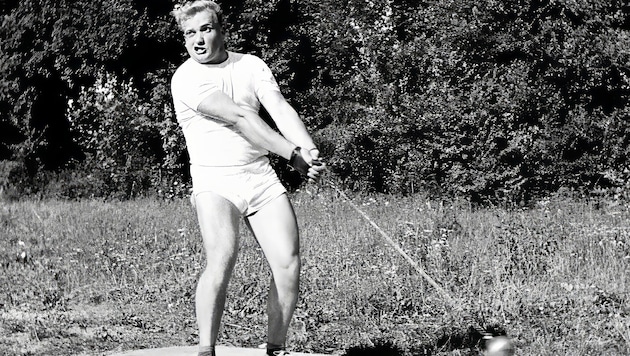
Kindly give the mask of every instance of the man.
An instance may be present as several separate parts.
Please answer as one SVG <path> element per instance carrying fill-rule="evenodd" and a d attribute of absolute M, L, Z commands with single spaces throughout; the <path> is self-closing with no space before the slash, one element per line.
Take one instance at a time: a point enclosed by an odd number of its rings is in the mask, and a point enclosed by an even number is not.
<path fill-rule="evenodd" d="M 268 316 L 267 355 L 284 355 L 287 332 L 297 299 L 300 269 L 298 229 L 294 212 L 285 190 L 272 168 L 266 155 L 271 152 L 287 159 L 293 167 L 310 180 L 316 181 L 326 166 L 319 162 L 319 152 L 298 115 L 283 97 L 271 72 L 264 62 L 255 56 L 226 51 L 221 22 L 221 9 L 215 2 L 207 0 L 186 1 L 172 12 L 184 35 L 186 49 L 190 58 L 179 67 L 173 76 L 171 86 L 177 119 L 183 131 L 190 158 L 193 195 L 208 264 L 199 280 L 196 292 L 196 312 L 199 331 L 199 356 L 213 356 L 226 298 L 226 292 L 238 251 L 240 218 L 244 217 L 267 258 L 272 274 L 267 308 Z M 273 131 L 257 114 L 262 103 L 276 124 L 280 132 Z"/>

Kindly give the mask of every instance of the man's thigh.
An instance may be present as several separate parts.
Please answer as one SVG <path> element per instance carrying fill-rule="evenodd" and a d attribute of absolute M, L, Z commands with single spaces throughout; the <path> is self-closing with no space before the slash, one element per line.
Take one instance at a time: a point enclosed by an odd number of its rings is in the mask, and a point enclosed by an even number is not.
<path fill-rule="evenodd" d="M 194 200 L 199 224 L 205 248 L 207 254 L 235 254 L 238 248 L 240 213 L 233 203 L 213 192 L 203 192 L 195 195 Z"/>
<path fill-rule="evenodd" d="M 276 263 L 282 265 L 294 262 L 295 257 L 299 255 L 299 236 L 295 213 L 291 204 L 286 194 L 283 194 L 267 204 L 255 214 L 248 217 L 248 222 L 251 229 L 267 258 L 271 264 Z"/>

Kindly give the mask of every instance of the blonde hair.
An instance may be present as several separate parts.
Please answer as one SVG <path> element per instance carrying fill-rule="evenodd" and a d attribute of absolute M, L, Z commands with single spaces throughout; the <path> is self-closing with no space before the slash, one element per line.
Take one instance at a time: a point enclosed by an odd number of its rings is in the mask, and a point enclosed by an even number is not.
<path fill-rule="evenodd" d="M 216 2 L 209 0 L 189 0 L 179 4 L 175 6 L 175 7 L 171 14 L 175 19 L 181 30 L 182 26 L 182 23 L 186 20 L 192 17 L 200 12 L 207 11 L 213 11 L 217 16 L 220 24 L 222 24 L 222 11 L 220 6 Z"/>

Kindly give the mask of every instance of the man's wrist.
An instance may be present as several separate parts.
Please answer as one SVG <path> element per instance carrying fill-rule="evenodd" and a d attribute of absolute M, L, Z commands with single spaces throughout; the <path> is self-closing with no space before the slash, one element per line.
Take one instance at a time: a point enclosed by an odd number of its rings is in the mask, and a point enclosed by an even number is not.
<path fill-rule="evenodd" d="M 292 167 L 300 157 L 301 159 L 301 152 L 302 148 L 300 146 L 296 146 L 292 151 L 290 155 L 289 162 L 289 163 Z"/>
<path fill-rule="evenodd" d="M 283 158 L 290 160 L 291 157 L 293 152 L 295 151 L 296 145 L 287 141 L 286 142 L 282 144 L 282 148 L 275 152 L 276 153 Z"/>
<path fill-rule="evenodd" d="M 301 153 L 302 148 L 298 146 L 292 151 L 289 161 L 290 166 L 301 174 L 306 176 L 311 165 L 307 163 Z"/>

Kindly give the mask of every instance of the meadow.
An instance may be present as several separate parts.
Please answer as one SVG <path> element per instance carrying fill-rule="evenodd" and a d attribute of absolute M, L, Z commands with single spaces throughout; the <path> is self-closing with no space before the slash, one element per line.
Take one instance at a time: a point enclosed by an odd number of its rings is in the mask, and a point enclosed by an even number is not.
<path fill-rule="evenodd" d="M 630 355 L 630 211 L 626 205 L 553 196 L 525 209 L 481 208 L 457 201 L 436 201 L 420 196 L 354 195 L 350 198 L 438 282 L 461 308 L 453 308 L 333 190 L 322 189 L 291 194 L 301 227 L 302 278 L 301 294 L 288 341 L 293 350 L 355 355 L 477 355 L 481 353 L 480 335 L 471 327 L 471 321 L 497 333 L 505 333 L 515 341 L 519 355 Z M 161 200 L 147 198 L 121 202 L 40 200 L 4 201 L 0 208 L 0 355 L 105 355 L 129 349 L 194 344 L 197 340 L 194 312 L 194 289 L 204 261 L 195 215 L 187 199 Z M 230 287 L 220 344 L 254 347 L 265 341 L 265 304 L 269 272 L 259 247 L 244 226 L 240 255 Z"/>

